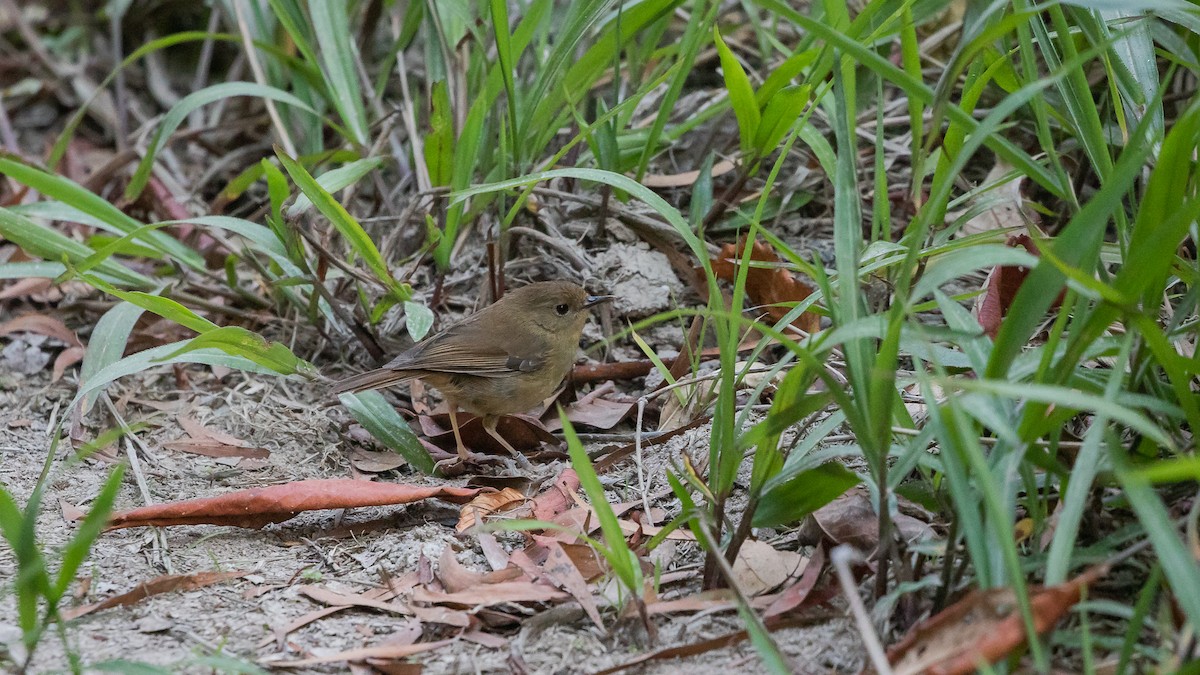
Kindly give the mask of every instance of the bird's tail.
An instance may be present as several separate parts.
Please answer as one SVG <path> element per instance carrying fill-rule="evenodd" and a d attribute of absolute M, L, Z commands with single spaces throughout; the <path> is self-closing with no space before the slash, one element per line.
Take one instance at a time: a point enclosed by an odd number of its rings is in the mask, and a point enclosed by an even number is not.
<path fill-rule="evenodd" d="M 396 370 L 385 368 L 381 368 L 343 379 L 335 383 L 330 391 L 334 395 L 349 392 L 355 393 L 377 389 L 400 383 L 418 376 L 417 372 L 406 370 Z"/>

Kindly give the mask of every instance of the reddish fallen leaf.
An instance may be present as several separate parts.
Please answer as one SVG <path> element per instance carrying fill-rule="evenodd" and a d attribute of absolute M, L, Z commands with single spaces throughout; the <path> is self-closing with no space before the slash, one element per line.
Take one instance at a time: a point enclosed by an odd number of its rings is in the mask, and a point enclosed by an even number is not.
<path fill-rule="evenodd" d="M 981 663 L 994 663 L 1025 644 L 1027 636 L 1023 619 L 1014 593 L 1008 587 L 974 592 L 911 630 L 907 636 L 888 651 L 888 659 L 897 675 L 914 675 L 918 673 L 933 675 L 964 675 L 975 672 Z M 1083 588 L 1106 575 L 1109 569 L 1102 565 L 1088 570 L 1066 583 L 1048 588 L 1031 588 L 1030 601 L 1035 631 L 1040 635 L 1048 632 L 1080 600 Z"/>
<path fill-rule="evenodd" d="M 225 581 L 246 576 L 250 571 L 234 571 L 230 572 L 202 572 L 185 575 L 165 575 L 140 583 L 132 590 L 93 604 L 67 609 L 61 612 L 64 619 L 71 620 L 101 610 L 119 606 L 128 606 L 148 597 L 169 592 L 194 590 Z"/>
<path fill-rule="evenodd" d="M 56 382 L 61 378 L 67 369 L 82 361 L 86 352 L 85 348 L 81 346 L 71 346 L 59 353 L 53 362 L 51 381 Z"/>
<path fill-rule="evenodd" d="M 478 630 L 467 630 L 460 637 L 467 641 L 493 649 L 506 649 L 509 645 L 509 641 L 505 638 Z"/>
<path fill-rule="evenodd" d="M 533 499 L 531 505 L 531 514 L 534 519 L 549 521 L 575 505 L 576 501 L 574 496 L 580 488 L 579 478 L 573 469 L 565 469 L 558 476 L 551 487 Z"/>
<path fill-rule="evenodd" d="M 456 526 L 456 531 L 461 533 L 472 527 L 486 516 L 511 510 L 525 502 L 526 498 L 521 492 L 510 487 L 506 487 L 498 492 L 492 492 L 480 494 L 461 508 L 459 521 Z"/>
<path fill-rule="evenodd" d="M 476 533 L 476 537 L 485 558 L 493 571 L 503 570 L 509 566 L 509 557 L 507 552 L 492 533 L 485 532 Z"/>
<path fill-rule="evenodd" d="M 703 591 L 686 597 L 669 600 L 657 600 L 647 603 L 646 608 L 647 615 L 655 615 L 692 612 L 712 612 L 724 610 L 732 610 L 737 608 L 737 601 L 732 591 L 728 589 L 715 589 L 717 590 Z"/>
<path fill-rule="evenodd" d="M 387 675 L 421 675 L 424 667 L 422 663 L 417 663 L 378 658 L 367 658 L 364 662 L 371 667 L 366 671 L 373 675 L 377 671 Z"/>
<path fill-rule="evenodd" d="M 80 347 L 84 346 L 78 337 L 59 319 L 49 316 L 37 314 L 27 314 L 0 324 L 0 335 L 7 335 L 18 332 L 33 333 L 53 338 L 70 346 Z"/>
<path fill-rule="evenodd" d="M 205 426 L 189 415 L 179 415 L 176 419 L 188 436 L 197 441 L 208 441 L 241 448 L 250 448 L 253 444 L 221 430 Z"/>
<path fill-rule="evenodd" d="M 587 426 L 594 429 L 605 430 L 611 429 L 628 417 L 636 405 L 634 402 L 620 402 L 598 397 L 593 399 L 576 401 L 567 406 L 565 410 L 568 419 L 576 426 Z M 562 423 L 556 412 L 553 417 L 545 423 L 547 429 L 553 431 L 561 429 Z"/>
<path fill-rule="evenodd" d="M 285 521 L 304 511 L 404 504 L 435 498 L 458 503 L 466 502 L 480 493 L 479 489 L 447 487 L 432 487 L 339 479 L 317 479 L 238 491 L 218 496 L 153 505 L 115 514 L 110 521 L 108 529 L 147 526 L 164 526 L 194 524 L 228 525 L 249 528 L 259 528 L 268 524 Z"/>
<path fill-rule="evenodd" d="M 747 271 L 745 291 L 754 307 L 765 311 L 775 323 L 785 317 L 795 304 L 809 297 L 814 291 L 810 286 L 794 277 L 788 270 L 781 267 L 752 267 Z M 726 244 L 711 262 L 712 270 L 717 277 L 731 282 L 735 281 L 746 242 L 744 238 L 736 244 Z M 750 260 L 759 262 L 783 264 L 771 246 L 755 241 L 751 247 Z M 819 329 L 819 316 L 806 310 L 792 323 L 792 327 L 804 333 L 816 333 Z"/>
<path fill-rule="evenodd" d="M 497 432 L 516 449 L 521 451 L 538 449 L 543 442 L 558 446 L 559 441 L 534 418 L 526 415 L 508 415 L 500 418 L 497 423 Z M 508 451 L 494 438 L 484 430 L 480 419 L 465 413 L 457 414 L 464 445 L 474 451 L 508 456 Z M 453 450 L 457 447 L 447 413 L 433 415 L 418 416 L 418 422 L 424 435 L 435 445 L 446 450 Z"/>
<path fill-rule="evenodd" d="M 764 618 L 770 618 L 785 614 L 803 605 L 810 595 L 820 576 L 825 564 L 825 545 L 818 545 L 808 562 L 800 579 L 777 595 L 764 612 Z"/>
<path fill-rule="evenodd" d="M 86 516 L 85 512 L 61 498 L 59 498 L 59 503 L 64 520 L 71 522 L 76 522 L 81 520 Z"/>
<path fill-rule="evenodd" d="M 263 661 L 262 664 L 274 668 L 293 668 L 346 661 L 364 661 L 368 659 L 397 659 L 440 648 L 452 644 L 455 640 L 443 640 L 434 642 L 407 645 L 401 644 L 389 644 L 348 650 L 324 656 L 288 661 Z"/>
<path fill-rule="evenodd" d="M 267 459 L 270 455 L 269 449 L 241 447 L 229 445 L 212 440 L 181 439 L 162 443 L 164 448 L 208 457 L 221 458 L 235 457 L 257 459 Z"/>
<path fill-rule="evenodd" d="M 990 337 L 995 338 L 1021 286 L 1031 270 L 1022 266 L 1001 265 L 992 269 L 984 284 L 984 294 L 978 298 L 975 307 L 975 314 L 981 326 Z M 1039 256 L 1039 252 L 1033 240 L 1025 233 L 1008 238 L 1006 245 L 1010 247 L 1021 246 L 1034 256 Z M 1065 288 L 1053 302 L 1052 307 L 1058 307 L 1064 298 Z"/>
<path fill-rule="evenodd" d="M 544 575 L 557 586 L 571 595 L 580 605 L 588 616 L 599 629 L 603 630 L 604 626 L 599 614 L 596 603 L 586 580 L 574 563 L 572 559 L 556 541 L 548 540 L 542 544 L 549 550 L 549 556 L 542 568 Z"/>
<path fill-rule="evenodd" d="M 551 543 L 558 547 L 570 560 L 573 565 L 584 579 L 590 582 L 602 576 L 607 570 L 605 565 L 592 547 L 586 544 L 564 542 L 548 536 L 535 534 L 531 536 L 533 543 L 523 551 L 532 559 L 536 559 L 545 563 L 549 558 L 549 550 Z"/>
<path fill-rule="evenodd" d="M 459 562 L 451 546 L 445 546 L 439 559 L 438 569 L 436 575 L 442 586 L 448 592 L 453 593 L 460 592 L 483 583 L 483 574 L 468 569 Z"/>
<path fill-rule="evenodd" d="M 303 585 L 298 587 L 297 591 L 315 601 L 333 607 L 347 607 L 351 606 L 377 609 L 383 611 L 403 615 L 413 614 L 405 604 L 387 602 L 386 596 L 380 597 L 373 593 L 361 594 L 345 593 L 324 587 L 312 585 Z"/>
<path fill-rule="evenodd" d="M 569 595 L 551 586 L 527 581 L 511 581 L 503 583 L 478 585 L 466 591 L 454 593 L 439 592 L 420 587 L 413 590 L 411 601 L 432 604 L 443 604 L 467 607 L 487 606 L 511 602 L 546 602 L 567 600 Z"/>
<path fill-rule="evenodd" d="M 878 547 L 878 517 L 865 490 L 859 487 L 848 492 L 814 512 L 810 518 L 822 537 L 836 544 L 849 544 L 861 551 L 869 553 Z M 934 537 L 935 533 L 928 524 L 904 513 L 897 513 L 892 519 L 893 526 L 904 540 L 910 543 Z"/>

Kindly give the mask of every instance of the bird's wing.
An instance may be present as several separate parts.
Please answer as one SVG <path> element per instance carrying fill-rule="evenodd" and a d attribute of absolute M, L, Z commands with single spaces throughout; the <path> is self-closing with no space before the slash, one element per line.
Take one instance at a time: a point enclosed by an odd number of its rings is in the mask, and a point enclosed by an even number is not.
<path fill-rule="evenodd" d="M 546 361 L 546 349 L 540 344 L 513 345 L 503 337 L 481 335 L 477 324 L 470 323 L 454 326 L 413 347 L 399 356 L 384 367 L 393 370 L 422 370 L 432 372 L 465 374 L 483 377 L 508 377 L 539 369 Z"/>

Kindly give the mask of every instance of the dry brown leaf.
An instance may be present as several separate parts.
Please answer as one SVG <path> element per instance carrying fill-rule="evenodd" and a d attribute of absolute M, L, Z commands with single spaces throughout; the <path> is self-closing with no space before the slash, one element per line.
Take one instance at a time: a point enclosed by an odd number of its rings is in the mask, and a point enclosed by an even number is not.
<path fill-rule="evenodd" d="M 56 382 L 61 378 L 67 369 L 83 360 L 86 352 L 85 348 L 81 346 L 71 346 L 58 354 L 53 363 L 51 381 Z"/>
<path fill-rule="evenodd" d="M 509 566 L 508 554 L 492 533 L 482 532 L 475 535 L 482 551 L 489 565 L 493 571 L 503 570 Z"/>
<path fill-rule="evenodd" d="M 60 497 L 59 499 L 59 503 L 64 520 L 71 522 L 75 522 L 81 520 L 86 516 L 85 512 L 80 509 L 76 506 L 71 504 Z"/>
<path fill-rule="evenodd" d="M 993 268 L 984 283 L 984 293 L 976 299 L 975 314 L 981 326 L 990 337 L 995 338 L 1021 286 L 1031 270 L 1022 266 L 1001 265 Z M 1033 240 L 1025 233 L 1008 238 L 1006 245 L 1010 247 L 1022 247 L 1035 256 L 1039 256 L 1039 252 Z M 1065 288 L 1051 305 L 1055 307 L 1060 305 L 1065 294 Z"/>
<path fill-rule="evenodd" d="M 456 531 L 461 533 L 472 527 L 484 517 L 490 515 L 511 510 L 524 502 L 526 498 L 520 491 L 506 486 L 500 492 L 484 493 L 479 495 L 463 506 L 460 512 L 460 518 L 456 526 Z"/>
<path fill-rule="evenodd" d="M 389 451 L 379 452 L 359 449 L 355 449 L 349 453 L 350 464 L 358 471 L 369 473 L 379 473 L 394 470 L 406 465 L 407 461 L 398 453 Z"/>
<path fill-rule="evenodd" d="M 153 505 L 113 515 L 107 529 L 155 525 L 160 526 L 195 524 L 229 525 L 248 528 L 259 528 L 268 524 L 285 521 L 304 511 L 404 504 L 435 498 L 458 503 L 466 502 L 480 493 L 479 489 L 419 486 L 339 479 L 317 479 L 238 491 L 218 496 Z"/>
<path fill-rule="evenodd" d="M 573 402 L 565 408 L 566 416 L 576 426 L 586 426 L 600 430 L 609 430 L 627 418 L 635 407 L 635 403 L 614 401 L 600 397 Z M 561 419 L 554 413 L 547 411 L 548 418 L 544 423 L 546 428 L 552 432 L 562 428 Z"/>
<path fill-rule="evenodd" d="M 786 316 L 794 304 L 806 299 L 814 290 L 782 267 L 751 267 L 747 272 L 745 290 L 753 306 L 768 313 L 772 320 L 777 322 Z M 736 244 L 726 244 L 711 262 L 712 270 L 717 277 L 731 282 L 735 281 L 746 241 L 742 239 Z M 771 246 L 755 241 L 751 247 L 750 260 L 759 262 L 783 264 Z M 810 334 L 819 331 L 819 316 L 806 310 L 791 325 L 794 329 Z"/>
<path fill-rule="evenodd" d="M 560 601 L 570 598 L 567 594 L 551 586 L 527 581 L 511 581 L 497 584 L 482 584 L 465 591 L 454 593 L 440 592 L 421 587 L 414 589 L 412 596 L 413 602 L 454 605 L 465 607 L 487 606 L 511 602 L 543 602 Z"/>
<path fill-rule="evenodd" d="M 764 619 L 782 615 L 802 606 L 809 597 L 819 578 L 825 563 L 825 547 L 823 544 L 816 547 L 812 556 L 808 561 L 800 579 L 777 595 L 763 613 Z"/>
<path fill-rule="evenodd" d="M 537 419 L 526 415 L 509 415 L 500 418 L 497 423 L 496 431 L 516 449 L 522 451 L 538 449 L 543 442 L 558 446 L 559 442 Z M 508 451 L 483 428 L 481 419 L 461 412 L 457 417 L 464 445 L 475 451 L 493 454 L 508 455 Z M 457 447 L 447 413 L 433 415 L 418 416 L 418 422 L 424 435 L 435 445 L 446 450 L 453 450 Z"/>
<path fill-rule="evenodd" d="M 823 536 L 835 544 L 849 544 L 861 551 L 868 553 L 875 550 L 878 544 L 878 517 L 865 490 L 860 488 L 851 490 L 813 513 L 812 520 Z M 936 536 L 933 529 L 926 523 L 904 513 L 897 513 L 892 520 L 893 525 L 904 540 L 910 543 Z"/>
<path fill-rule="evenodd" d="M 571 595 L 581 606 L 587 615 L 597 627 L 603 630 L 603 625 L 593 596 L 584 577 L 575 565 L 573 560 L 556 541 L 549 540 L 544 543 L 550 553 L 541 570 L 547 578 L 557 586 Z"/>
<path fill-rule="evenodd" d="M 468 569 L 459 562 L 451 546 L 445 546 L 439 559 L 438 569 L 436 575 L 442 586 L 447 592 L 454 593 L 460 592 L 483 583 L 484 574 Z"/>
<path fill-rule="evenodd" d="M 1011 589 L 1001 588 L 974 592 L 916 627 L 902 640 L 888 651 L 888 659 L 897 675 L 915 675 L 922 672 L 931 675 L 964 675 L 975 672 L 981 662 L 994 663 L 1025 644 L 1027 635 L 1017 600 Z M 1050 630 L 1080 600 L 1083 588 L 1106 575 L 1108 570 L 1105 565 L 1088 570 L 1070 581 L 1050 588 L 1031 589 L 1030 603 L 1036 632 L 1041 635 Z"/>
<path fill-rule="evenodd" d="M 184 575 L 164 575 L 141 583 L 131 590 L 97 603 L 66 609 L 61 612 L 63 619 L 71 620 L 101 610 L 114 607 L 131 605 L 147 597 L 169 592 L 193 590 L 248 575 L 250 571 L 233 571 L 231 572 L 202 572 Z"/>
<path fill-rule="evenodd" d="M 257 459 L 266 459 L 271 455 L 268 449 L 233 446 L 210 439 L 181 439 L 162 443 L 164 448 L 198 455 L 216 458 L 226 458 L 233 457 Z"/>
<path fill-rule="evenodd" d="M 203 425 L 189 415 L 179 415 L 176 419 L 185 432 L 193 439 L 200 441 L 209 441 L 241 448 L 250 448 L 253 444 L 226 432 Z"/>
<path fill-rule="evenodd" d="M 780 586 L 799 575 L 808 561 L 805 557 L 796 552 L 778 550 L 764 542 L 753 540 L 746 540 L 739 551 L 738 556 L 733 566 L 734 579 L 742 592 L 751 597 L 760 595 Z"/>
<path fill-rule="evenodd" d="M 7 335 L 18 332 L 33 333 L 53 338 L 69 346 L 83 347 L 81 340 L 60 320 L 54 317 L 38 314 L 26 314 L 0 324 L 0 335 Z"/>
<path fill-rule="evenodd" d="M 296 588 L 300 593 L 319 603 L 334 607 L 348 607 L 352 606 L 377 609 L 383 611 L 403 615 L 412 615 L 412 611 L 405 605 L 398 603 L 393 603 L 372 594 L 355 594 L 338 591 L 326 587 L 311 585 L 303 585 Z"/>
<path fill-rule="evenodd" d="M 666 188 L 687 187 L 693 185 L 700 178 L 700 170 L 694 170 L 673 174 L 647 174 L 642 177 L 641 183 L 647 187 L 654 188 Z M 736 169 L 737 163 L 731 160 L 722 160 L 714 163 L 711 168 L 711 176 L 715 178 Z"/>

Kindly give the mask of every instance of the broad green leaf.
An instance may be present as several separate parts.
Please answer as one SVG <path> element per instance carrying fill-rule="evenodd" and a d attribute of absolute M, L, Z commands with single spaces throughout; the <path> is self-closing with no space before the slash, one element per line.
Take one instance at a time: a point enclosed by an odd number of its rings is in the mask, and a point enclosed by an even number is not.
<path fill-rule="evenodd" d="M 427 306 L 407 300 L 404 305 L 406 329 L 412 339 L 417 342 L 426 336 L 434 321 L 434 314 Z"/>
<path fill-rule="evenodd" d="M 858 475 L 844 467 L 841 463 L 834 461 L 800 473 L 793 478 L 768 490 L 762 497 L 753 518 L 753 526 L 758 527 L 774 527 L 795 523 L 832 501 L 860 482 Z"/>
<path fill-rule="evenodd" d="M 359 423 L 375 438 L 394 451 L 399 453 L 415 468 L 427 475 L 432 475 L 435 468 L 433 459 L 406 422 L 387 401 L 383 395 L 376 391 L 369 391 L 355 394 L 345 393 L 340 395 L 339 399 Z"/>

